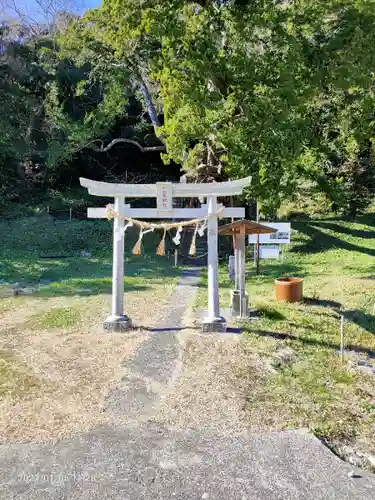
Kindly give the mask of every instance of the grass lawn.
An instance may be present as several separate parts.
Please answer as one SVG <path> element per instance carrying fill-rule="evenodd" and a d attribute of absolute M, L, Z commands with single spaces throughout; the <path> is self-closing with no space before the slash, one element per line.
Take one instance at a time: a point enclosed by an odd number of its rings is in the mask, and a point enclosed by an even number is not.
<path fill-rule="evenodd" d="M 276 429 L 306 427 L 312 430 L 342 456 L 351 456 L 350 460 L 367 465 L 366 459 L 360 456 L 369 453 L 375 454 L 375 373 L 370 376 L 360 364 L 375 366 L 375 216 L 365 216 L 355 222 L 339 221 L 293 222 L 292 244 L 287 251 L 284 265 L 273 261 L 261 262 L 261 275 L 256 277 L 249 257 L 247 287 L 252 305 L 260 309 L 261 319 L 244 322 L 243 350 L 262 362 L 238 372 L 238 377 L 248 379 L 246 410 L 250 427 L 257 429 Z M 305 302 L 300 304 L 276 303 L 273 279 L 282 275 L 303 277 Z M 221 306 L 229 305 L 230 290 L 233 285 L 227 278 L 227 270 L 225 266 L 220 269 Z M 343 362 L 338 354 L 340 343 L 340 314 L 345 315 L 345 335 L 346 353 Z M 206 300 L 204 282 L 199 296 L 202 304 Z"/>
<path fill-rule="evenodd" d="M 0 223 L 2 242 L 0 253 L 0 440 L 37 439 L 57 438 L 78 430 L 86 429 L 102 421 L 102 407 L 108 389 L 123 376 L 123 360 L 133 355 L 135 349 L 144 338 L 147 328 L 156 324 L 166 314 L 165 309 L 179 273 L 167 259 L 155 256 L 158 235 L 147 235 L 145 241 L 147 256 L 133 257 L 130 252 L 137 235 L 126 233 L 125 293 L 126 311 L 140 330 L 128 335 L 118 334 L 105 335 L 102 326 L 104 320 L 111 310 L 112 224 L 107 221 L 76 221 L 55 223 L 48 216 L 27 219 Z M 90 258 L 80 257 L 83 250 L 92 252 Z"/>

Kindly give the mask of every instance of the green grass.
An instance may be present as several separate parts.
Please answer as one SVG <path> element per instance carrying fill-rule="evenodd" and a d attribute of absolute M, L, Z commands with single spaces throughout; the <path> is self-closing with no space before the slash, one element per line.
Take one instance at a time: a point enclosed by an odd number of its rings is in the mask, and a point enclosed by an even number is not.
<path fill-rule="evenodd" d="M 337 449 L 344 442 L 360 441 L 362 446 L 374 452 L 373 427 L 375 423 L 375 376 L 367 376 L 353 367 L 360 359 L 375 367 L 375 317 L 373 308 L 375 303 L 375 216 L 365 216 L 354 222 L 336 220 L 293 223 L 292 243 L 287 251 L 284 266 L 275 261 L 261 261 L 260 275 L 256 276 L 249 255 L 247 286 L 251 304 L 260 310 L 260 320 L 244 322 L 244 348 L 260 356 L 264 363 L 265 368 L 256 384 L 249 383 L 248 404 L 249 422 L 261 420 L 267 428 L 308 427 Z M 304 304 L 289 304 L 275 301 L 274 279 L 280 276 L 298 276 L 304 278 Z M 226 265 L 220 268 L 221 306 L 228 306 L 233 283 L 228 280 Z M 346 318 L 345 331 L 346 356 L 342 362 L 338 354 L 340 346 L 340 313 Z M 281 349 L 289 349 L 294 355 L 294 360 L 275 364 Z M 198 301 L 203 305 L 206 299 L 206 278 L 204 275 Z"/>
<path fill-rule="evenodd" d="M 82 316 L 82 311 L 79 307 L 67 306 L 65 307 L 55 307 L 49 311 L 40 313 L 33 315 L 29 318 L 28 325 L 29 327 L 46 329 L 53 328 L 57 329 L 60 328 L 70 328 L 74 326 L 81 320 Z"/>
<path fill-rule="evenodd" d="M 0 232 L 2 236 L 2 245 L 0 251 L 0 285 L 18 283 L 39 287 L 35 294 L 43 297 L 76 295 L 85 296 L 111 293 L 112 257 L 112 223 L 105 221 L 78 221 L 55 223 L 50 217 L 40 216 L 27 219 L 0 222 Z M 159 257 L 154 254 L 161 235 L 153 232 L 145 237 L 142 255 L 138 257 L 131 254 L 131 250 L 137 237 L 136 231 L 131 230 L 126 232 L 125 247 L 126 252 L 125 271 L 125 287 L 126 291 L 150 289 L 152 284 L 175 280 L 181 271 L 174 268 L 166 257 Z M 92 254 L 91 258 L 81 257 L 81 250 L 89 250 Z"/>

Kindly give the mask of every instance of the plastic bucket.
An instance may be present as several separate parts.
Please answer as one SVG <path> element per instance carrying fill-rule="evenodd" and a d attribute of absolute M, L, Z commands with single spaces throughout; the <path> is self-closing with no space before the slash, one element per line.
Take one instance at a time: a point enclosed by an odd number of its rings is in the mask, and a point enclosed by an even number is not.
<path fill-rule="evenodd" d="M 296 302 L 301 302 L 303 298 L 303 278 L 287 277 L 282 277 L 275 280 L 276 299 L 277 301 Z"/>

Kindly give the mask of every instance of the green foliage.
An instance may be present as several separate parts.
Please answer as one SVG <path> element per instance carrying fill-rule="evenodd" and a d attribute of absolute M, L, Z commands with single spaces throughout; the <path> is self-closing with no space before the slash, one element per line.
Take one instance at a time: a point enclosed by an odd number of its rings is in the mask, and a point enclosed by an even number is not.
<path fill-rule="evenodd" d="M 304 218 L 308 217 L 315 218 L 320 218 L 335 215 L 332 206 L 332 202 L 327 195 L 327 194 L 320 189 L 316 182 L 310 181 L 304 181 L 300 178 L 300 182 L 295 192 L 290 196 L 288 200 L 282 202 L 277 212 L 277 217 L 289 220 L 298 217 Z"/>
<path fill-rule="evenodd" d="M 163 160 L 181 162 L 189 172 L 197 175 L 209 148 L 216 154 L 215 165 L 222 168 L 230 178 L 253 175 L 253 182 L 250 195 L 260 200 L 268 212 L 274 212 L 282 200 L 294 192 L 302 170 L 305 176 L 317 170 L 321 189 L 327 185 L 335 193 L 340 180 L 338 175 L 330 177 L 323 167 L 332 148 L 339 148 L 344 163 L 354 153 L 350 144 L 361 145 L 373 135 L 369 114 L 373 107 L 372 80 L 368 73 L 374 65 L 373 46 L 375 39 L 372 27 L 375 20 L 375 6 L 367 1 L 349 2 L 343 0 L 290 2 L 286 4 L 268 0 L 264 2 L 188 2 L 181 0 L 157 1 L 105 0 L 101 8 L 90 12 L 72 28 L 65 44 L 81 58 L 87 57 L 93 45 L 101 55 L 110 54 L 112 65 L 124 68 L 134 81 L 146 78 L 156 103 L 163 107 L 164 123 L 157 131 L 168 149 Z M 305 160 L 310 151 L 318 156 L 313 169 Z M 82 43 L 84 47 L 80 52 L 74 38 Z"/>
<path fill-rule="evenodd" d="M 61 161 L 93 140 L 105 135 L 118 117 L 124 115 L 125 107 L 128 101 L 125 91 L 128 81 L 128 73 L 122 68 L 112 68 L 110 61 L 100 60 L 96 56 L 93 60 L 91 51 L 86 53 L 87 59 L 82 60 L 82 54 L 74 61 L 74 52 L 68 57 L 64 43 L 69 45 L 70 40 L 67 33 L 67 41 L 62 42 L 62 48 L 53 54 L 57 59 L 56 66 L 58 70 L 55 80 L 50 86 L 46 99 L 46 116 L 52 128 L 51 138 L 49 144 L 49 166 L 54 167 Z"/>
<path fill-rule="evenodd" d="M 25 148 L 22 138 L 26 134 L 28 122 L 29 105 L 25 91 L 20 80 L 19 70 L 16 64 L 25 65 L 29 60 L 27 50 L 19 54 L 18 46 L 12 43 L 9 39 L 9 31 L 6 26 L 0 27 L 0 46 L 2 50 L 0 56 L 0 168 L 0 192 L 1 204 L 11 198 L 13 193 L 17 188 L 16 183 L 17 179 L 16 170 L 16 166 Z"/>

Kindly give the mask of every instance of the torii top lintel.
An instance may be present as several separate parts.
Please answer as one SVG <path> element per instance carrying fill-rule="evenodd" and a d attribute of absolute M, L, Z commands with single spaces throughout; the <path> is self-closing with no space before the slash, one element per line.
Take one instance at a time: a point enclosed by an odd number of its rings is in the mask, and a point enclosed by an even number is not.
<path fill-rule="evenodd" d="M 168 186 L 172 191 L 172 197 L 196 197 L 219 196 L 227 196 L 238 195 L 242 193 L 244 188 L 251 184 L 251 177 L 247 177 L 242 179 L 225 182 L 203 183 L 193 183 L 189 184 L 164 182 L 153 184 L 123 184 L 100 182 L 84 178 L 80 178 L 80 185 L 88 189 L 89 194 L 98 196 L 119 197 L 145 197 L 150 198 L 158 196 L 158 192 L 161 186 Z"/>

